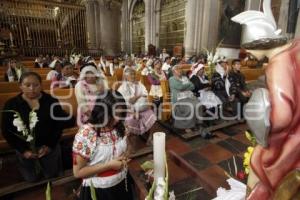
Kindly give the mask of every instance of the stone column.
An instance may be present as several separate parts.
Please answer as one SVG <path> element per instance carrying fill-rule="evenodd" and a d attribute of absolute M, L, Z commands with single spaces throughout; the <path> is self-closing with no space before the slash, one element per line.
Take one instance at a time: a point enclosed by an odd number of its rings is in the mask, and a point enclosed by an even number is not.
<path fill-rule="evenodd" d="M 148 49 L 148 45 L 151 44 L 151 33 L 152 15 L 151 10 L 152 0 L 144 0 L 145 6 L 145 53 L 147 53 Z"/>
<path fill-rule="evenodd" d="M 197 1 L 199 0 L 188 0 L 186 4 L 185 19 L 186 28 L 185 43 L 185 56 L 190 57 L 196 53 L 196 50 L 194 45 L 195 39 L 195 31 L 196 33 L 195 24 L 195 19 L 196 10 Z M 207 28 L 206 26 L 205 28 Z"/>
<path fill-rule="evenodd" d="M 101 26 L 100 9 L 99 2 L 97 1 L 95 1 L 94 4 L 95 21 L 95 27 L 96 43 L 96 48 L 100 48 L 101 46 Z"/>
<path fill-rule="evenodd" d="M 156 47 L 157 49 L 159 46 L 159 41 L 160 25 L 160 16 L 161 12 L 160 8 L 161 9 L 159 5 L 159 9 L 157 6 L 155 9 L 155 31 L 153 31 L 154 33 L 154 44 Z"/>
<path fill-rule="evenodd" d="M 299 12 L 298 16 L 296 28 L 295 33 L 295 38 L 300 38 L 300 14 Z"/>
<path fill-rule="evenodd" d="M 197 55 L 204 51 L 204 49 L 211 49 L 216 47 L 218 36 L 218 27 L 220 14 L 215 12 L 220 10 L 220 4 L 219 0 L 188 0 L 186 7 L 186 27 L 185 32 L 186 30 L 185 39 L 185 56 L 190 57 L 194 55 Z"/>
<path fill-rule="evenodd" d="M 129 53 L 130 49 L 129 42 L 130 42 L 130 38 L 129 36 L 130 32 L 129 28 L 130 24 L 129 13 L 128 4 L 128 0 L 123 0 L 122 5 L 122 26 L 121 24 L 122 29 L 121 33 L 122 43 L 122 50 L 128 53 Z"/>
<path fill-rule="evenodd" d="M 100 17 L 101 21 L 100 26 L 100 30 L 104 30 L 101 33 L 101 48 L 103 48 L 105 54 L 108 55 L 115 55 L 120 52 L 121 48 L 120 49 L 121 41 L 121 32 L 120 28 L 121 20 L 121 4 L 117 2 L 113 2 L 112 4 L 105 4 L 105 2 L 101 1 L 100 5 L 99 3 L 100 11 Z"/>
<path fill-rule="evenodd" d="M 278 28 L 282 30 L 282 35 L 285 35 L 286 37 L 287 33 L 288 18 L 289 8 L 289 1 L 282 0 L 281 3 L 279 17 L 278 24 Z"/>
<path fill-rule="evenodd" d="M 95 48 L 96 46 L 96 38 L 95 23 L 95 19 L 94 0 L 86 0 L 85 4 L 86 8 L 86 12 L 87 26 L 87 34 L 89 45 L 88 47 L 91 48 Z"/>

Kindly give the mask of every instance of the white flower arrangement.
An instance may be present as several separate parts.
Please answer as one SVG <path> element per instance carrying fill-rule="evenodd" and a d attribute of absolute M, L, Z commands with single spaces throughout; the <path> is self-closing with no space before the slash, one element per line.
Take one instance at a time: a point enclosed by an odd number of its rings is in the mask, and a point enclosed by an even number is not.
<path fill-rule="evenodd" d="M 37 113 L 33 110 L 29 113 L 29 130 L 26 126 L 24 122 L 21 117 L 20 113 L 14 110 L 6 110 L 2 112 L 10 112 L 14 113 L 13 117 L 14 115 L 13 125 L 18 129 L 16 130 L 22 134 L 16 133 L 12 133 L 14 134 L 19 138 L 26 142 L 28 142 L 31 150 L 35 153 L 37 153 L 37 150 L 35 146 L 35 132 L 34 130 L 38 121 Z M 40 164 L 37 159 L 36 162 L 36 166 L 35 164 L 36 172 L 39 173 L 41 169 L 41 168 Z"/>
<path fill-rule="evenodd" d="M 208 49 L 204 48 L 204 49 L 206 52 L 207 60 L 207 64 L 210 70 L 209 74 L 208 75 L 210 79 L 211 79 L 213 72 L 214 74 L 216 64 L 222 59 L 217 50 L 220 46 L 223 40 L 221 40 L 219 44 L 218 44 L 216 48 L 210 51 Z"/>
<path fill-rule="evenodd" d="M 37 113 L 33 110 L 29 113 L 29 129 L 28 129 L 23 121 L 19 112 L 12 110 L 4 111 L 5 112 L 12 112 L 14 113 L 14 117 L 13 124 L 17 129 L 17 131 L 22 133 L 22 135 L 17 134 L 15 133 L 17 136 L 27 142 L 31 143 L 35 141 L 34 129 L 38 121 Z"/>
<path fill-rule="evenodd" d="M 145 200 L 175 200 L 176 198 L 174 192 L 174 191 L 169 192 L 169 184 L 168 186 L 169 181 L 168 166 L 167 161 L 165 161 L 166 174 L 164 178 L 159 178 L 155 181 L 153 181 L 152 187 L 151 187 Z M 154 166 L 153 161 L 146 161 L 141 167 L 146 171 L 146 175 L 149 170 L 151 175 L 153 175 L 153 170 Z"/>
<path fill-rule="evenodd" d="M 82 56 L 83 55 L 74 53 L 70 55 L 70 63 L 74 65 L 77 64 L 81 57 L 82 59 Z"/>

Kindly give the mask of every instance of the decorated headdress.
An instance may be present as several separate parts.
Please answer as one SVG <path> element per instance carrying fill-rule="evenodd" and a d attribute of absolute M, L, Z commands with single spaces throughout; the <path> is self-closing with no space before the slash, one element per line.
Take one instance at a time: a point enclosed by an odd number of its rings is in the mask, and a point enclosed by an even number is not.
<path fill-rule="evenodd" d="M 277 26 L 272 12 L 271 5 L 271 0 L 264 0 L 263 5 L 263 12 L 259 11 L 249 10 L 241 13 L 231 18 L 231 20 L 237 23 L 244 25 L 244 34 L 242 40 L 242 46 L 247 49 L 268 49 L 285 44 L 288 40 L 281 35 L 281 29 L 277 29 Z"/>

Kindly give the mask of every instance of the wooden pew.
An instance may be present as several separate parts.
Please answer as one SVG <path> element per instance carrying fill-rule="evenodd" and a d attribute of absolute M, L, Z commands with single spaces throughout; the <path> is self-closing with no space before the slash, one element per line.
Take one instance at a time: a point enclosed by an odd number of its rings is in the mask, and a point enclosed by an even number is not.
<path fill-rule="evenodd" d="M 20 90 L 20 86 L 18 82 L 0 82 L 0 93 L 12 93 L 19 92 Z M 51 85 L 51 81 L 49 80 L 43 80 L 42 83 L 43 90 L 50 90 Z"/>
<path fill-rule="evenodd" d="M 75 95 L 74 89 L 70 89 L 56 89 L 49 91 L 44 91 L 50 94 L 54 97 L 58 99 L 61 104 L 62 107 L 66 112 L 75 116 L 77 115 L 77 101 Z M 3 110 L 4 105 L 6 101 L 18 95 L 18 93 L 0 93 L 0 110 Z M 74 137 L 77 132 L 78 128 L 76 125 L 75 127 L 66 129 L 63 132 L 62 139 L 65 139 Z M 0 151 L 6 151 L 10 149 L 10 147 L 7 143 L 5 139 L 3 137 L 1 133 L 0 134 Z M 2 114 L 1 112 L 0 119 L 0 124 L 1 126 L 1 122 Z"/>
<path fill-rule="evenodd" d="M 162 108 L 163 110 L 161 118 L 162 118 L 162 121 L 166 121 L 170 119 L 171 119 L 171 115 L 172 115 L 171 111 L 172 107 L 171 100 L 171 96 L 170 91 L 169 84 L 168 80 L 162 80 L 160 81 L 163 95 L 163 104 Z"/>
<path fill-rule="evenodd" d="M 114 77 L 115 75 L 118 81 L 122 81 L 123 79 L 123 68 L 118 68 L 114 70 Z"/>
<path fill-rule="evenodd" d="M 265 74 L 265 70 L 262 68 L 253 69 L 247 68 L 242 68 L 241 71 L 242 74 L 244 74 L 246 81 L 256 80 L 261 76 Z"/>

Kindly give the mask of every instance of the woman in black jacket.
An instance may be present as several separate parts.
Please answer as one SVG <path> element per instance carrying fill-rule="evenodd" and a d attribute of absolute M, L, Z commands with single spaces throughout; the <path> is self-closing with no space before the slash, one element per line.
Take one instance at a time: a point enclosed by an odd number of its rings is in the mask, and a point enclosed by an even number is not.
<path fill-rule="evenodd" d="M 22 176 L 28 181 L 33 182 L 38 180 L 42 175 L 46 178 L 58 176 L 62 170 L 62 164 L 60 147 L 59 142 L 63 129 L 67 127 L 71 127 L 75 125 L 75 119 L 63 111 L 57 99 L 42 91 L 41 78 L 37 73 L 31 72 L 25 72 L 20 79 L 20 87 L 22 92 L 15 97 L 7 101 L 4 107 L 4 111 L 15 111 L 19 113 L 24 127 L 28 130 L 32 129 L 34 132 L 34 146 L 30 140 L 26 141 L 20 138 L 24 133 L 21 128 L 16 127 L 21 124 L 16 122 L 16 115 L 12 112 L 4 112 L 2 118 L 2 133 L 8 144 L 16 150 L 16 154 L 18 159 Z M 30 121 L 32 121 L 32 115 L 30 116 L 33 110 L 36 113 L 37 121 L 34 127 L 30 127 Z M 39 163 L 39 170 L 37 170 L 37 163 Z"/>

